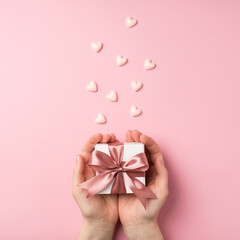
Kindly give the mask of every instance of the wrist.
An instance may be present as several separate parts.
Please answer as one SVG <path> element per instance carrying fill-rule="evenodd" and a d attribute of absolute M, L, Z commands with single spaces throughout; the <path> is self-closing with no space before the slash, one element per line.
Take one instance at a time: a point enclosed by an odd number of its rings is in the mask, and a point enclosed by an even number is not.
<path fill-rule="evenodd" d="M 115 227 L 115 224 L 113 223 L 106 222 L 99 220 L 93 220 L 83 219 L 83 220 L 79 236 L 79 240 L 89 240 L 87 239 L 96 240 L 111 240 L 113 236 Z"/>
<path fill-rule="evenodd" d="M 161 233 L 160 229 L 158 225 L 157 220 L 153 220 L 145 223 L 135 223 L 124 225 L 123 223 L 123 228 L 125 233 L 128 240 L 141 240 L 145 239 L 158 240 L 162 240 L 164 239 Z"/>

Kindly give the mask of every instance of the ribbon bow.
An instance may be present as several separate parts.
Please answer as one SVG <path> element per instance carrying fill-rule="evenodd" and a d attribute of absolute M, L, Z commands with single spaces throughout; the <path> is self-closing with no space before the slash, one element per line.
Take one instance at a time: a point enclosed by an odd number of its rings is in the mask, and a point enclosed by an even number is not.
<path fill-rule="evenodd" d="M 140 153 L 133 156 L 123 163 L 122 161 L 124 145 L 108 145 L 110 156 L 103 152 L 96 150 L 94 150 L 91 157 L 89 162 L 89 166 L 98 173 L 96 176 L 83 183 L 79 184 L 80 187 L 88 190 L 87 198 L 101 191 L 107 187 L 111 182 L 114 178 L 113 184 L 111 190 L 111 194 L 122 194 L 126 193 L 125 182 L 140 201 L 146 210 L 146 202 L 148 198 L 156 199 L 157 198 L 155 194 L 141 182 L 134 177 L 141 176 L 149 167 L 147 158 L 145 153 Z"/>

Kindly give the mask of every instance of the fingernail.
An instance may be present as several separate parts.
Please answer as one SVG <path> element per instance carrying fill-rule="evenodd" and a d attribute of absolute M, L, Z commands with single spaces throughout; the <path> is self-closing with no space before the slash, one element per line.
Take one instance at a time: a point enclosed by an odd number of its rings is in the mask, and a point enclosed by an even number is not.
<path fill-rule="evenodd" d="M 80 155 L 77 155 L 76 158 L 76 162 L 77 164 L 80 160 Z"/>
<path fill-rule="evenodd" d="M 164 161 L 162 153 L 159 158 L 160 163 L 163 164 L 164 164 Z"/>

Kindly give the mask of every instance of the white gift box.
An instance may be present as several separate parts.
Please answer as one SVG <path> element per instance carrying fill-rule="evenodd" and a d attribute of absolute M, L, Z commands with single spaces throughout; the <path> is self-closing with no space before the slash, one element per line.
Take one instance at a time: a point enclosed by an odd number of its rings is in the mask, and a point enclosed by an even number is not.
<path fill-rule="evenodd" d="M 144 153 L 144 144 L 137 142 L 131 142 L 127 143 L 124 143 L 124 149 L 122 162 L 124 162 L 133 156 L 140 153 Z M 105 153 L 110 156 L 109 147 L 108 149 L 108 144 L 101 143 L 95 145 L 95 150 L 97 150 Z M 98 193 L 99 194 L 109 194 L 111 193 L 111 189 L 114 181 L 114 178 L 107 187 Z M 137 179 L 145 185 L 145 172 L 142 177 L 136 177 L 136 179 Z M 126 193 L 133 193 L 132 191 L 126 183 L 125 182 Z"/>

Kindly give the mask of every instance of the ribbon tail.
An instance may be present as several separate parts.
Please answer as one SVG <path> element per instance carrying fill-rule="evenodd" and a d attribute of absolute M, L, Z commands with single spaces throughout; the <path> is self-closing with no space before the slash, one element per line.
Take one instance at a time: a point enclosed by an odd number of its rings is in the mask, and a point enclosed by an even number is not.
<path fill-rule="evenodd" d="M 127 184 L 132 191 L 135 195 L 140 201 L 146 210 L 146 205 L 147 199 L 157 199 L 157 196 L 147 187 L 144 184 L 134 177 L 129 176 L 127 173 L 123 173 L 124 179 Z"/>
<path fill-rule="evenodd" d="M 112 180 L 114 176 L 114 172 L 103 172 L 90 179 L 85 182 L 82 183 L 78 185 L 80 187 L 88 190 L 87 198 L 101 191 L 107 187 L 110 183 Z"/>

